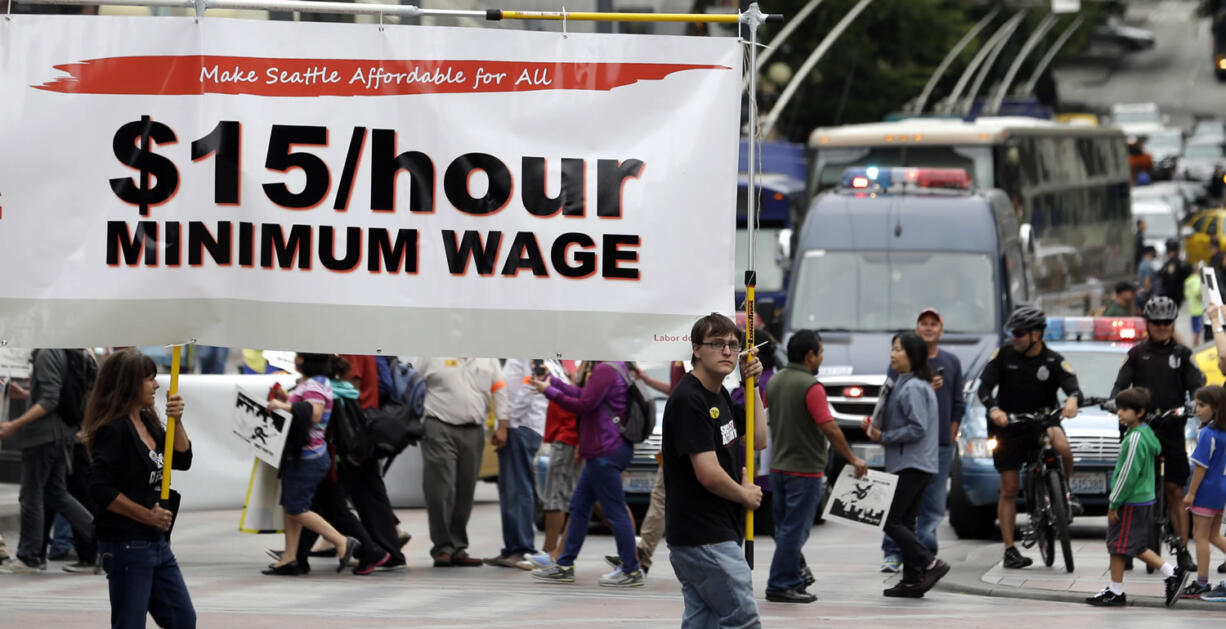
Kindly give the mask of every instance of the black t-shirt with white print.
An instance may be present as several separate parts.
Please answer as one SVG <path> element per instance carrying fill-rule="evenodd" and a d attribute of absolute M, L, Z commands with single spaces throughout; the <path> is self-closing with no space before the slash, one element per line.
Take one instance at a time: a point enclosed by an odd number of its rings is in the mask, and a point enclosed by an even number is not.
<path fill-rule="evenodd" d="M 730 393 L 723 386 L 718 393 L 708 391 L 692 373 L 686 373 L 668 399 L 663 416 L 662 470 L 666 489 L 666 539 L 671 546 L 695 546 L 733 541 L 739 543 L 743 537 L 744 519 L 744 505 L 725 499 L 707 490 L 696 477 L 691 455 L 711 451 L 715 452 L 719 465 L 739 484 L 741 477 L 741 459 L 736 452 L 744 426 L 734 418 Z"/>

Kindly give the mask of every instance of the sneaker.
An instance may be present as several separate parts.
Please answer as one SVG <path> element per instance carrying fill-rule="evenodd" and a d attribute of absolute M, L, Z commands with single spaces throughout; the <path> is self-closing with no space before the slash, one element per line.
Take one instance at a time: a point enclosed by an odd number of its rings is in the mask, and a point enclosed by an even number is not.
<path fill-rule="evenodd" d="M 367 563 L 363 562 L 353 569 L 353 574 L 358 575 L 367 575 L 373 573 L 381 566 L 387 563 L 391 558 L 390 553 L 384 553 L 380 559 L 372 563 Z"/>
<path fill-rule="evenodd" d="M 932 567 L 925 570 L 921 576 L 920 587 L 921 594 L 929 590 L 950 571 L 951 567 L 949 564 L 939 559 L 934 559 Z"/>
<path fill-rule="evenodd" d="M 491 558 L 485 558 L 483 561 L 486 565 L 513 568 L 518 568 L 520 563 L 524 561 L 524 557 L 521 553 L 515 555 L 507 556 L 501 555 Z"/>
<path fill-rule="evenodd" d="M 645 580 L 641 570 L 637 570 L 631 573 L 627 573 L 619 568 L 607 574 L 601 576 L 598 581 L 598 585 L 606 587 L 643 587 Z"/>
<path fill-rule="evenodd" d="M 1190 573 L 1194 573 L 1197 572 L 1197 566 L 1186 548 L 1180 548 L 1176 553 L 1178 565 L 1184 568 L 1184 570 Z"/>
<path fill-rule="evenodd" d="M 1121 607 L 1127 604 L 1126 596 L 1124 593 L 1116 594 L 1110 591 L 1110 589 L 1105 589 L 1097 595 L 1085 599 L 1085 602 L 1093 606 L 1108 607 Z"/>
<path fill-rule="evenodd" d="M 1181 598 L 1190 599 L 1197 599 L 1201 598 L 1201 595 L 1212 590 L 1211 588 L 1207 583 L 1203 584 L 1198 581 L 1194 581 L 1186 586 L 1181 594 Z"/>
<path fill-rule="evenodd" d="M 900 557 L 896 556 L 888 556 L 884 558 L 880 568 L 880 572 L 892 574 L 899 573 L 902 566 L 902 561 Z"/>
<path fill-rule="evenodd" d="M 615 555 L 605 555 L 604 558 L 605 562 L 611 567 L 620 569 L 622 566 L 622 561 L 619 556 Z"/>
<path fill-rule="evenodd" d="M 526 556 L 525 559 L 535 568 L 547 568 L 553 566 L 555 563 L 550 554 L 545 552 L 539 552 Z"/>
<path fill-rule="evenodd" d="M 1180 600 L 1180 596 L 1189 575 L 1188 571 L 1182 567 L 1176 567 L 1174 576 L 1164 579 L 1165 589 L 1165 604 L 1167 608 L 1172 607 Z"/>
<path fill-rule="evenodd" d="M 12 574 L 37 574 L 42 570 L 42 566 L 29 564 L 19 558 L 14 558 L 8 562 L 1 568 L 5 573 Z"/>
<path fill-rule="evenodd" d="M 1009 569 L 1020 569 L 1025 568 L 1033 564 L 1033 560 L 1022 555 L 1016 548 L 1011 546 L 1005 549 L 1003 560 L 1003 567 Z"/>
<path fill-rule="evenodd" d="M 1204 593 L 1200 595 L 1201 600 L 1215 602 L 1226 602 L 1226 580 L 1222 581 L 1210 591 Z"/>
<path fill-rule="evenodd" d="M 76 562 L 63 566 L 62 570 L 69 573 L 82 574 L 101 574 L 101 566 L 97 562 L 93 563 L 89 563 L 77 560 Z"/>
<path fill-rule="evenodd" d="M 559 564 L 555 564 L 549 567 L 536 569 L 531 572 L 531 576 L 537 580 L 560 583 L 574 583 L 574 566 L 563 566 Z"/>
<path fill-rule="evenodd" d="M 403 559 L 390 559 L 390 560 L 376 567 L 375 572 L 403 571 L 408 569 L 406 561 Z"/>

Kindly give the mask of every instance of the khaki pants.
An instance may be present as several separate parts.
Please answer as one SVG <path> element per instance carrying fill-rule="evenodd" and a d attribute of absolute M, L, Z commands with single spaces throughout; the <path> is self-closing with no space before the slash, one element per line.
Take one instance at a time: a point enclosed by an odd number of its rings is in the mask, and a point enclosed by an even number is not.
<path fill-rule="evenodd" d="M 650 568 L 652 564 L 652 556 L 665 531 L 665 501 L 666 495 L 662 471 L 658 471 L 655 483 L 651 495 L 649 508 L 640 527 L 640 534 L 641 540 L 638 547 L 640 564 L 645 568 Z"/>

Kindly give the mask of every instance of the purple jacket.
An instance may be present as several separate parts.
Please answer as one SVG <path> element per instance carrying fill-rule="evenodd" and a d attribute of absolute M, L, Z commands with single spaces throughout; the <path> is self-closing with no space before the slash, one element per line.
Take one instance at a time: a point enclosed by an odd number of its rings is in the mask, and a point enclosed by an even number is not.
<path fill-rule="evenodd" d="M 622 416 L 626 409 L 626 396 L 628 385 L 611 363 L 603 362 L 594 367 L 585 385 L 581 388 L 552 376 L 544 395 L 563 408 L 578 415 L 579 442 L 579 456 L 584 459 L 590 459 L 615 453 L 624 441 L 617 425 L 612 422 L 612 416 Z M 616 363 L 624 369 L 624 363 Z"/>

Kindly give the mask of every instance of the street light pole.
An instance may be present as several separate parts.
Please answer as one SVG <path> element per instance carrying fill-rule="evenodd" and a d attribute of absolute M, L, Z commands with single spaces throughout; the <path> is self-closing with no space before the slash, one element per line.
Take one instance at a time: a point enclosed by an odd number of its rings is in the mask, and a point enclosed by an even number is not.
<path fill-rule="evenodd" d="M 1074 21 L 1063 31 L 1056 41 L 1036 66 L 1030 77 L 1019 90 L 1019 93 L 1023 95 L 1029 95 L 1033 93 L 1038 80 L 1059 51 L 1067 42 L 1071 36 L 1084 21 L 1084 16 L 1078 15 Z"/>
<path fill-rule="evenodd" d="M 938 66 L 930 78 L 924 89 L 914 104 L 910 109 L 912 114 L 921 114 L 932 92 L 940 78 L 958 55 L 1000 12 L 999 6 L 987 14 L 964 35 L 947 54 Z"/>
<path fill-rule="evenodd" d="M 963 105 L 960 109 L 960 114 L 965 117 L 973 107 L 974 100 L 1000 54 L 1002 53 L 1007 43 L 1020 26 L 1025 10 L 1018 14 L 1017 18 L 1003 33 L 980 68 L 978 73 L 967 95 L 963 101 Z"/>
<path fill-rule="evenodd" d="M 936 108 L 939 113 L 947 114 L 952 112 L 968 82 L 987 56 L 995 47 L 998 41 L 1010 26 L 1016 24 L 1024 15 L 1027 9 L 1022 9 L 999 27 L 993 34 L 980 48 L 964 70 L 952 91 Z"/>
<path fill-rule="evenodd" d="M 806 60 L 786 87 L 764 121 L 761 132 L 761 137 L 769 137 L 775 126 L 782 111 L 793 97 L 799 86 L 808 76 L 817 63 L 843 32 L 867 6 L 873 0 L 860 0 L 836 25 L 819 44 Z"/>
<path fill-rule="evenodd" d="M 1041 40 L 1058 20 L 1057 14 L 1047 14 L 1026 41 L 984 109 L 985 115 L 996 115 L 999 111 L 1009 87 L 1015 78 L 1022 64 Z"/>

